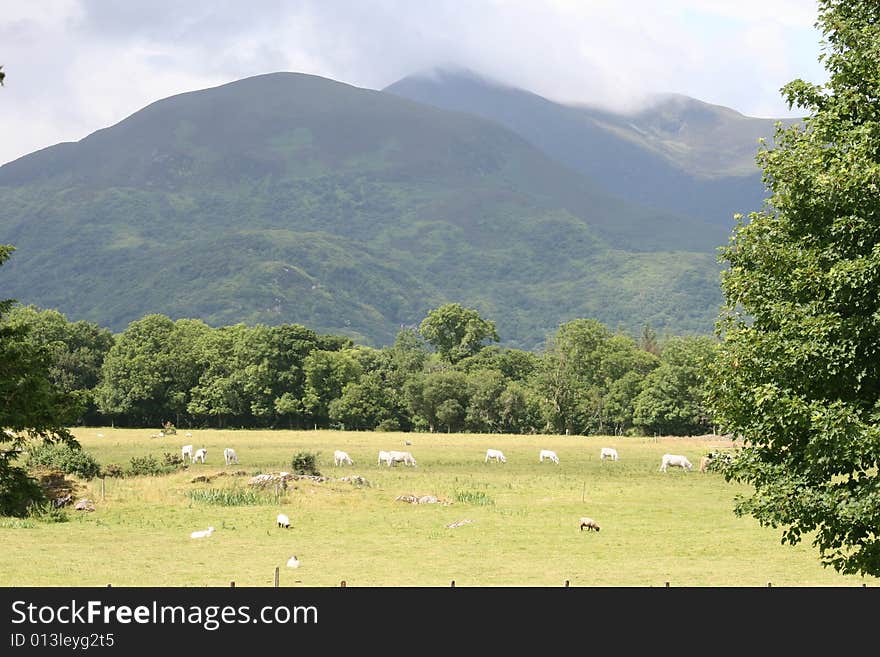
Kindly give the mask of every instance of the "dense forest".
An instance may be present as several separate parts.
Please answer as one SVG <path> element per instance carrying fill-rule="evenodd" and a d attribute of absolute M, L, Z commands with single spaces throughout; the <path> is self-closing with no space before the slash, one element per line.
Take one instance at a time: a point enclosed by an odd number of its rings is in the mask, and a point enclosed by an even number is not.
<path fill-rule="evenodd" d="M 377 348 L 355 344 L 349 337 L 318 333 L 299 324 L 210 326 L 202 321 L 151 314 L 133 322 L 118 334 L 89 321 L 70 321 L 59 311 L 16 304 L 2 322 L 30 342 L 33 349 L 46 353 L 52 383 L 79 403 L 78 424 L 157 427 L 170 423 L 179 427 L 253 428 L 332 428 L 360 430 L 654 435 L 692 435 L 713 432 L 712 418 L 704 406 L 706 367 L 715 354 L 716 341 L 708 336 L 677 336 L 660 340 L 648 324 L 637 337 L 615 332 L 595 319 L 578 319 L 561 324 L 542 350 L 534 352 L 501 347 L 495 323 L 474 310 L 452 302 L 430 311 L 417 327 L 401 327 L 392 346 Z"/>

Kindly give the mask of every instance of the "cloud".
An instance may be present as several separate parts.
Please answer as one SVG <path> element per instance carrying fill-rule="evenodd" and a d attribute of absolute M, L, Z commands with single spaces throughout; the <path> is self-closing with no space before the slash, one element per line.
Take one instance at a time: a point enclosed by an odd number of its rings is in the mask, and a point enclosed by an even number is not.
<path fill-rule="evenodd" d="M 458 66 L 554 99 L 625 108 L 654 93 L 678 92 L 757 116 L 789 116 L 778 89 L 796 76 L 819 82 L 824 74 L 818 63 L 819 33 L 813 28 L 817 4 L 812 0 L 491 0 L 413 2 L 409 0 L 252 0 L 248 2 L 228 0 L 125 0 L 43 0 L 38 3 L 13 3 L 0 14 L 0 57 L 8 82 L 0 92 L 0 122 L 5 126 L 0 163 L 61 141 L 77 140 L 167 96 L 278 70 L 306 72 L 369 88 L 381 88 L 409 74 L 438 66 Z"/>

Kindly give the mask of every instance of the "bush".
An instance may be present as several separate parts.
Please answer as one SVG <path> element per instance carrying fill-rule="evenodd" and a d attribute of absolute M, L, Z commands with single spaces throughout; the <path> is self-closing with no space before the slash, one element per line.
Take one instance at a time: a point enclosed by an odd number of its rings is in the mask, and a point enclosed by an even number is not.
<path fill-rule="evenodd" d="M 38 467 L 55 468 L 67 474 L 75 475 L 88 480 L 99 476 L 101 468 L 99 463 L 89 454 L 80 448 L 76 448 L 64 443 L 49 444 L 45 443 L 33 447 L 29 452 L 27 464 L 30 467 Z"/>
<path fill-rule="evenodd" d="M 25 517 L 30 506 L 35 503 L 42 503 L 46 501 L 45 494 L 35 479 L 30 476 L 23 468 L 11 466 L 5 453 L 0 452 L 0 515 L 19 517 Z"/>
<path fill-rule="evenodd" d="M 295 454 L 291 463 L 292 471 L 296 474 L 305 475 L 322 476 L 317 467 L 317 454 L 304 451 L 302 451 Z"/>
<path fill-rule="evenodd" d="M 141 457 L 132 457 L 130 464 L 125 474 L 128 476 L 157 476 L 167 474 L 175 470 L 176 468 L 164 465 L 152 455 Z"/>
<path fill-rule="evenodd" d="M 163 456 L 163 462 L 164 466 L 174 469 L 185 469 L 188 465 L 181 455 L 165 452 Z"/>
<path fill-rule="evenodd" d="M 390 432 L 399 431 L 400 427 L 399 422 L 395 419 L 384 419 L 375 427 L 375 431 L 382 432 Z"/>
<path fill-rule="evenodd" d="M 109 464 L 102 467 L 102 475 L 106 477 L 115 477 L 120 478 L 124 476 L 125 474 L 123 467 L 117 464 Z"/>
<path fill-rule="evenodd" d="M 62 508 L 57 508 L 50 502 L 35 502 L 28 506 L 27 516 L 32 519 L 55 523 L 68 522 L 70 518 L 68 513 Z"/>

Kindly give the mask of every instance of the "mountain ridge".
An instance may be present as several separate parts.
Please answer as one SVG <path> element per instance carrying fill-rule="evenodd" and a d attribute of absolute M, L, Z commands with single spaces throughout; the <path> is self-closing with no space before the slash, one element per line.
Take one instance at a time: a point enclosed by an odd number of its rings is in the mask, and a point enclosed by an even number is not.
<path fill-rule="evenodd" d="M 719 300 L 714 248 L 726 238 L 723 226 L 622 199 L 591 178 L 557 161 L 497 121 L 307 74 L 280 71 L 160 99 L 120 121 L 83 138 L 39 150 L 0 167 L 0 234 L 19 249 L 1 272 L 12 297 L 118 330 L 149 312 L 203 319 L 209 323 L 301 323 L 317 331 L 347 335 L 365 344 L 390 344 L 400 326 L 418 323 L 428 310 L 447 301 L 463 302 L 497 322 L 504 344 L 536 349 L 561 322 L 585 315 L 634 332 L 646 323 L 673 332 L 710 330 Z"/>

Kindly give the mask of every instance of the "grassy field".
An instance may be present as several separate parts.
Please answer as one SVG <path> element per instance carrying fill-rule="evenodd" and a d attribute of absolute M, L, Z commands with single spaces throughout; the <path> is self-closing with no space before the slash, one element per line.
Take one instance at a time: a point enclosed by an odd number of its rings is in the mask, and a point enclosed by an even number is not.
<path fill-rule="evenodd" d="M 564 586 L 663 587 L 681 587 L 846 586 L 877 585 L 877 579 L 843 576 L 821 566 L 809 542 L 793 547 L 780 544 L 780 532 L 732 514 L 734 496 L 747 489 L 724 481 L 720 475 L 696 471 L 700 457 L 712 448 L 730 446 L 722 439 L 381 433 L 325 431 L 193 430 L 193 437 L 150 438 L 152 430 L 73 429 L 81 444 L 103 464 L 128 465 L 131 457 L 179 452 L 184 443 L 208 447 L 207 464 L 192 464 L 186 471 L 158 477 L 106 478 L 83 482 L 81 493 L 96 502 L 94 513 L 70 511 L 70 522 L 0 518 L 0 586 L 230 586 L 273 586 L 276 566 L 283 587 L 401 586 Z M 316 452 L 324 483 L 301 479 L 279 497 L 270 490 L 249 505 L 222 506 L 192 498 L 193 491 L 217 489 L 233 494 L 247 490 L 248 475 L 289 469 L 293 454 L 302 450 Z M 418 461 L 417 467 L 377 465 L 379 449 L 409 449 Z M 694 471 L 657 472 L 662 453 L 684 453 L 695 465 Z M 433 495 L 449 504 L 410 504 L 394 500 L 402 494 Z M 507 464 L 483 463 L 486 447 L 503 449 Z M 354 460 L 354 466 L 333 466 L 333 449 L 345 449 Z M 578 519 L 588 514 L 601 524 L 601 532 L 579 531 Z M 223 466 L 222 448 L 235 447 L 241 465 Z M 621 460 L 613 462 L 599 460 L 601 446 L 617 447 Z M 561 463 L 538 462 L 540 448 L 555 449 Z M 210 526 L 217 529 L 207 540 L 192 540 L 189 532 Z M 275 527 L 278 511 L 291 516 L 290 530 Z M 360 487 L 339 478 L 355 474 L 371 483 Z M 223 473 L 209 482 L 191 483 L 194 476 Z M 302 562 L 298 570 L 284 567 L 292 554 Z M 453 529 L 446 526 L 459 521 L 471 521 Z"/>

